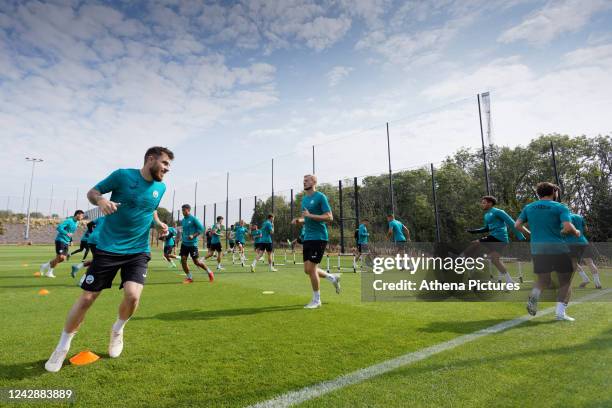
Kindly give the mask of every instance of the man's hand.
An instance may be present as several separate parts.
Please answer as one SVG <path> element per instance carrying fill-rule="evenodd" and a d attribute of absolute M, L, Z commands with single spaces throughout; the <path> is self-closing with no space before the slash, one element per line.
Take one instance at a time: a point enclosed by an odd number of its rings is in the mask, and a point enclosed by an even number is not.
<path fill-rule="evenodd" d="M 193 240 L 194 238 L 194 236 L 193 235 L 189 235 L 188 238 L 188 240 Z"/>
<path fill-rule="evenodd" d="M 97 204 L 101 211 L 104 215 L 109 215 L 117 211 L 118 205 L 118 203 L 113 202 L 103 197 L 101 197 L 97 200 Z"/>
<path fill-rule="evenodd" d="M 302 213 L 304 219 L 310 217 L 311 214 L 310 213 L 308 210 L 309 209 L 304 209 Z"/>
<path fill-rule="evenodd" d="M 167 224 L 160 222 L 158 225 L 158 226 L 161 231 L 163 235 L 167 235 L 169 231 Z"/>

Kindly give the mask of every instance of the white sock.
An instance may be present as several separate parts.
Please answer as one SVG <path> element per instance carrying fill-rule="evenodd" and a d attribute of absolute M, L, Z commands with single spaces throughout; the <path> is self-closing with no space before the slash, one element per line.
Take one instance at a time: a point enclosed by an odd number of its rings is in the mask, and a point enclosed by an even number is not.
<path fill-rule="evenodd" d="M 188 279 L 192 279 L 192 274 L 190 271 L 188 274 L 187 272 L 187 277 Z"/>
<path fill-rule="evenodd" d="M 42 265 L 42 267 L 46 269 L 49 268 L 50 268 L 50 262 L 48 262 Z"/>
<path fill-rule="evenodd" d="M 255 259 L 252 264 L 253 267 L 255 267 L 257 263 L 257 259 Z"/>
<path fill-rule="evenodd" d="M 593 276 L 594 281 L 597 286 L 601 286 L 600 277 L 599 273 L 594 273 Z"/>
<path fill-rule="evenodd" d="M 71 345 L 71 342 L 76 333 L 77 332 L 71 333 L 67 333 L 66 331 L 62 331 L 62 332 L 59 343 L 58 342 L 57 349 L 60 350 L 69 350 Z"/>
<path fill-rule="evenodd" d="M 534 287 L 531 292 L 531 296 L 533 296 L 537 298 L 539 298 L 540 294 L 541 294 L 541 290 L 539 288 L 535 287 Z"/>
<path fill-rule="evenodd" d="M 584 283 L 586 283 L 590 282 L 590 281 L 587 275 L 583 269 L 578 265 L 579 273 L 579 274 L 582 279 Z"/>
<path fill-rule="evenodd" d="M 80 263 L 76 265 L 76 269 L 79 270 L 84 267 L 84 266 L 83 262 L 80 262 Z"/>
<path fill-rule="evenodd" d="M 53 274 L 54 270 L 53 268 L 50 268 L 47 273 Z"/>
<path fill-rule="evenodd" d="M 505 278 L 507 284 L 508 283 L 514 283 L 514 282 L 510 274 L 508 273 L 504 273 L 506 274 L 503 274 Z"/>
<path fill-rule="evenodd" d="M 334 282 L 336 281 L 336 277 L 335 276 L 331 274 L 327 274 L 327 276 L 325 276 L 325 279 L 333 283 Z"/>
<path fill-rule="evenodd" d="M 129 319 L 123 320 L 119 318 L 118 318 L 114 324 L 113 325 L 112 330 L 118 333 L 122 332 L 125 325 Z"/>
<path fill-rule="evenodd" d="M 313 296 L 312 300 L 315 302 L 319 302 L 320 300 L 320 291 L 313 291 Z"/>
<path fill-rule="evenodd" d="M 557 302 L 556 309 L 556 315 L 559 316 L 564 316 L 565 314 L 566 309 L 567 305 L 565 303 L 561 302 Z"/>

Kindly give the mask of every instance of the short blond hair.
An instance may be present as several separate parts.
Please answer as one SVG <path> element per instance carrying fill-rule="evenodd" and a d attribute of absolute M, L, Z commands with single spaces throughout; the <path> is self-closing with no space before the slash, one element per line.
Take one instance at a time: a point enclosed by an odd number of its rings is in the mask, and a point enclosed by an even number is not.
<path fill-rule="evenodd" d="M 307 174 L 303 177 L 305 178 L 308 177 L 312 178 L 315 184 L 317 184 L 317 177 L 315 175 L 311 174 Z"/>

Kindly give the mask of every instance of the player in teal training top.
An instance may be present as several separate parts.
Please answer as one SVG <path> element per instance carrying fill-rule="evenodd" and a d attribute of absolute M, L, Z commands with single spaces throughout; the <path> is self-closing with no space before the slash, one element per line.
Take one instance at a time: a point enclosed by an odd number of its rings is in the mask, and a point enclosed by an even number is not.
<path fill-rule="evenodd" d="M 211 228 L 211 245 L 208 249 L 205 259 L 212 257 L 216 254 L 217 266 L 217 270 L 223 270 L 224 268 L 221 263 L 223 253 L 221 241 L 222 237 L 225 237 L 225 232 L 226 230 L 223 224 L 224 219 L 222 216 L 218 216 L 215 224 Z"/>
<path fill-rule="evenodd" d="M 387 237 L 391 239 L 395 244 L 397 249 L 401 251 L 405 249 L 406 242 L 410 240 L 410 233 L 407 227 L 403 223 L 396 219 L 392 213 L 387 216 L 388 226 L 389 228 L 387 233 Z"/>
<path fill-rule="evenodd" d="M 78 227 L 78 223 L 83 219 L 85 213 L 81 210 L 76 210 L 74 216 L 66 218 L 63 222 L 58 225 L 56 229 L 57 233 L 55 240 L 55 245 L 56 257 L 40 266 L 40 273 L 46 277 L 55 278 L 54 272 L 54 268 L 68 258 L 69 254 L 69 246 L 72 240 L 72 236 L 76 231 Z"/>
<path fill-rule="evenodd" d="M 268 256 L 269 271 L 276 272 L 278 269 L 274 268 L 272 255 L 273 251 L 273 243 L 272 236 L 274 232 L 273 222 L 274 218 L 273 214 L 268 214 L 268 215 L 261 228 L 261 236 L 259 240 L 259 249 L 262 254 L 265 252 Z M 257 262 L 259 257 L 256 258 L 251 265 L 252 272 L 254 272 L 256 267 Z"/>
<path fill-rule="evenodd" d="M 480 206 L 484 212 L 484 226 L 476 229 L 469 229 L 467 232 L 477 234 L 484 233 L 488 234 L 475 241 L 462 253 L 469 257 L 479 249 L 482 248 L 489 254 L 491 261 L 499 271 L 498 281 L 504 280 L 508 283 L 515 283 L 500 258 L 504 248 L 510 242 L 508 232 L 508 227 L 512 230 L 515 236 L 521 241 L 525 240 L 525 236 L 519 231 L 514 226 L 515 221 L 503 210 L 496 208 L 497 200 L 494 196 L 483 196 L 480 201 Z"/>
<path fill-rule="evenodd" d="M 598 290 L 602 288 L 598 269 L 594 262 L 593 258 L 594 258 L 591 247 L 585 235 L 586 227 L 583 217 L 580 215 L 572 212 L 570 215 L 572 223 L 580 233 L 580 237 L 576 237 L 573 235 L 567 235 L 565 239 L 569 246 L 574 268 L 577 269 L 582 280 L 580 288 L 586 287 L 590 281 L 588 276 L 582 267 L 581 263 L 588 265 L 592 273 L 595 286 Z"/>
<path fill-rule="evenodd" d="M 82 236 L 80 242 L 80 247 L 76 250 L 71 252 L 70 255 L 71 256 L 75 254 L 80 252 L 85 251 L 85 252 L 82 258 L 83 262 L 87 256 L 89 252 L 88 238 L 93 230 L 94 225 L 93 221 L 90 221 L 86 226 L 86 230 Z"/>
<path fill-rule="evenodd" d="M 235 236 L 236 246 L 238 250 L 240 257 L 241 264 L 244 268 L 245 258 L 244 247 L 246 240 L 247 229 L 245 226 L 244 220 L 240 220 L 237 226 L 235 226 Z"/>
<path fill-rule="evenodd" d="M 166 260 L 171 268 L 175 268 L 177 267 L 174 261 L 177 257 L 173 252 L 176 245 L 175 240 L 177 236 L 177 230 L 173 227 L 168 227 L 168 233 L 164 236 L 160 236 L 160 240 L 164 241 L 163 256 Z"/>
<path fill-rule="evenodd" d="M 103 290 L 112 286 L 112 281 L 121 269 L 121 286 L 125 292 L 118 313 L 118 318 L 112 326 L 108 352 L 110 358 L 118 358 L 124 348 L 123 331 L 126 323 L 136 310 L 144 285 L 150 258 L 149 233 L 153 222 L 166 234 L 168 226 L 160 221 L 156 211 L 166 189 L 162 181 L 164 176 L 170 169 L 170 162 L 175 157 L 169 149 L 161 147 L 152 147 L 145 153 L 143 166 L 139 169 L 120 169 L 113 172 L 88 192 L 87 197 L 92 204 L 97 205 L 105 216 L 105 221 L 101 227 L 95 255 L 81 286 L 83 291 L 69 313 L 58 345 L 45 365 L 46 371 L 55 372 L 60 370 L 67 353 L 72 339 L 85 317 L 87 311 Z M 107 193 L 111 193 L 110 199 L 103 197 Z"/>
<path fill-rule="evenodd" d="M 261 247 L 261 242 L 262 232 L 259 228 L 256 223 L 251 223 L 251 230 L 250 235 L 253 240 L 255 253 L 254 257 L 254 261 L 251 266 L 251 272 L 255 273 L 255 267 L 253 264 L 255 264 L 263 257 L 264 251 Z"/>
<path fill-rule="evenodd" d="M 197 217 L 193 216 L 191 213 L 191 206 L 188 204 L 183 204 L 181 208 L 183 218 L 181 222 L 182 232 L 181 231 L 182 241 L 180 251 L 181 262 L 182 268 L 186 275 L 184 283 L 193 283 L 193 276 L 190 271 L 187 262 L 188 257 L 190 256 L 194 264 L 207 272 L 210 282 L 214 282 L 214 275 L 204 261 L 200 259 L 198 245 L 198 236 L 204 232 L 204 227 Z"/>
<path fill-rule="evenodd" d="M 91 226 L 91 232 L 88 238 L 88 249 L 92 254 L 92 258 L 95 257 L 95 254 L 97 246 L 100 228 L 104 222 L 105 218 L 103 215 L 95 220 L 91 221 L 88 225 L 88 227 Z M 84 267 L 89 267 L 92 262 L 91 260 L 87 261 L 82 261 L 77 264 L 72 266 L 71 274 L 72 278 L 76 278 L 78 271 Z M 79 288 L 82 284 L 85 277 L 84 274 L 82 278 L 78 284 Z"/>
<path fill-rule="evenodd" d="M 324 278 L 333 284 L 338 294 L 340 293 L 340 276 L 335 274 L 330 274 L 317 267 L 323 257 L 328 240 L 328 233 L 326 223 L 333 221 L 332 211 L 326 196 L 323 193 L 316 191 L 317 179 L 315 175 L 305 175 L 303 180 L 304 194 L 301 205 L 302 213 L 302 217 L 291 221 L 295 224 L 304 224 L 303 258 L 305 274 L 309 276 L 313 293 L 312 300 L 304 307 L 308 309 L 313 309 L 321 307 L 320 288 L 320 277 Z"/>
<path fill-rule="evenodd" d="M 536 189 L 539 200 L 524 207 L 515 224 L 516 229 L 529 235 L 529 231 L 525 229 L 524 224 L 528 224 L 531 236 L 531 250 L 534 273 L 538 276 L 528 300 L 527 307 L 528 313 L 534 316 L 537 312 L 537 305 L 541 292 L 551 284 L 551 272 L 556 271 L 560 285 L 557 295 L 556 320 L 574 321 L 566 313 L 566 309 L 571 293 L 572 263 L 569 253 L 569 248 L 565 241 L 565 235 L 574 235 L 579 238 L 580 232 L 572 225 L 569 208 L 557 201 L 559 189 L 556 185 L 546 182 L 542 182 L 537 185 Z"/>

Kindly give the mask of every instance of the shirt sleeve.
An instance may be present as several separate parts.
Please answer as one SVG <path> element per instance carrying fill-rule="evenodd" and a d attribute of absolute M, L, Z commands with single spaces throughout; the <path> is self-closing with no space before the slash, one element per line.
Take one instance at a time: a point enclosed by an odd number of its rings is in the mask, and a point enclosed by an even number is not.
<path fill-rule="evenodd" d="M 569 209 L 567 206 L 563 205 L 562 204 L 559 208 L 560 210 L 560 214 L 559 214 L 561 223 L 562 222 L 571 222 L 571 218 Z"/>
<path fill-rule="evenodd" d="M 68 232 L 66 228 L 67 228 L 68 224 L 67 220 L 65 220 L 57 226 L 56 231 L 61 233 L 65 234 Z"/>
<path fill-rule="evenodd" d="M 521 220 L 523 222 L 527 222 L 528 220 L 526 209 L 525 207 L 521 212 L 518 218 L 518 220 Z"/>
<path fill-rule="evenodd" d="M 95 185 L 94 188 L 101 193 L 105 194 L 112 191 L 118 187 L 119 183 L 122 178 L 122 170 L 118 169 L 113 172 L 106 178 Z"/>
<path fill-rule="evenodd" d="M 515 221 L 503 210 L 499 210 L 501 211 L 497 212 L 497 216 L 510 228 L 516 237 L 520 240 L 524 240 L 525 238 L 523 234 L 514 227 L 514 225 Z"/>
<path fill-rule="evenodd" d="M 195 217 L 194 218 L 194 223 L 196 227 L 196 232 L 202 233 L 204 230 L 204 228 L 200 220 Z"/>
<path fill-rule="evenodd" d="M 324 214 L 328 212 L 331 212 L 332 210 L 329 204 L 328 200 L 326 196 L 322 194 L 321 197 L 321 204 L 320 202 L 322 214 Z"/>

